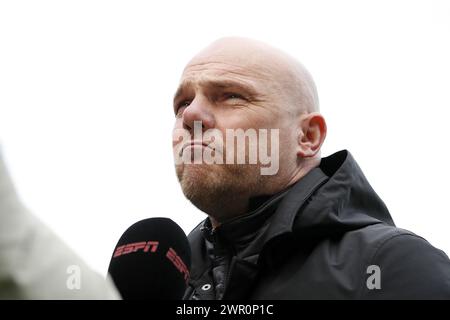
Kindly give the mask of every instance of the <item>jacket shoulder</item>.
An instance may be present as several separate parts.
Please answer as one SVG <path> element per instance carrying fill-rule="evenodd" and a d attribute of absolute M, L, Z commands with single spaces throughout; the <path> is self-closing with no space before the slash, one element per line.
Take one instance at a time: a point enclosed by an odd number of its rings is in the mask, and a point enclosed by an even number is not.
<path fill-rule="evenodd" d="M 450 260 L 444 252 L 436 248 L 423 238 L 409 231 L 389 226 L 380 226 L 367 228 L 366 232 L 370 234 L 375 232 L 374 237 L 378 239 L 377 243 L 373 246 L 366 257 L 367 267 L 367 278 L 361 289 L 360 298 L 365 299 L 450 299 Z M 375 280 L 378 281 L 378 285 L 369 284 Z"/>

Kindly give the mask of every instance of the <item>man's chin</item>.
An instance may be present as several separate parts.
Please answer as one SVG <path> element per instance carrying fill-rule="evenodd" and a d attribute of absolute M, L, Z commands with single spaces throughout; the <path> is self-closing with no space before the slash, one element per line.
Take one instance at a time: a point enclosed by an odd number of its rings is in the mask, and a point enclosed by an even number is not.
<path fill-rule="evenodd" d="M 194 180 L 189 183 L 193 183 L 213 175 L 216 173 L 217 175 L 217 168 L 213 168 L 213 165 L 199 164 L 183 164 L 176 167 L 177 175 L 179 182 L 183 185 L 184 180 Z"/>
<path fill-rule="evenodd" d="M 177 166 L 176 170 L 178 179 L 183 192 L 187 199 L 191 201 L 196 207 L 205 212 L 212 202 L 217 201 L 217 190 L 222 188 L 224 182 L 222 178 L 223 176 L 223 172 L 219 172 L 221 168 L 211 168 L 215 165 L 195 164 L 184 164 L 180 166 Z"/>
<path fill-rule="evenodd" d="M 257 168 L 253 168 L 246 165 L 190 164 L 181 164 L 176 167 L 177 176 L 183 192 L 187 199 L 191 201 L 200 210 L 209 214 L 212 211 L 217 211 L 217 207 L 241 197 L 250 190 L 256 191 L 258 180 L 253 177 Z"/>

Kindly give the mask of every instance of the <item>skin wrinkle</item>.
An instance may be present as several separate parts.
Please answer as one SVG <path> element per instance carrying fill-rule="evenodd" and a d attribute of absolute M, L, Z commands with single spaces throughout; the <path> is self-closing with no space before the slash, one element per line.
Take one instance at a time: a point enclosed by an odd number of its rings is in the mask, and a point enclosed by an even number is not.
<path fill-rule="evenodd" d="M 272 81 L 272 75 L 269 70 L 262 72 L 257 70 L 253 70 L 249 71 L 249 69 L 238 66 L 237 65 L 224 62 L 208 62 L 206 63 L 199 63 L 195 65 L 186 67 L 184 71 L 186 74 L 190 71 L 201 71 L 202 69 L 207 70 L 217 70 L 223 72 L 223 74 L 217 74 L 220 76 L 228 74 L 235 74 L 242 77 L 247 78 L 252 81 L 254 78 L 266 81 Z M 224 66 L 231 66 L 236 69 L 225 69 Z M 202 65 L 203 68 L 194 68 Z"/>
<path fill-rule="evenodd" d="M 174 108 L 182 104 L 173 129 L 186 129 L 192 134 L 194 121 L 201 121 L 205 129 L 219 129 L 225 138 L 225 129 L 280 129 L 279 152 L 279 170 L 274 176 L 261 176 L 260 172 L 261 164 L 181 164 L 176 166 L 177 176 L 185 196 L 201 210 L 208 214 L 214 227 L 234 217 L 247 213 L 250 198 L 257 196 L 275 194 L 297 181 L 320 162 L 320 147 L 325 137 L 326 131 L 325 122 L 319 112 L 317 93 L 313 80 L 308 72 L 298 61 L 279 50 L 257 41 L 244 38 L 222 38 L 213 43 L 198 54 L 189 62 L 183 71 L 179 87 L 174 97 Z M 248 84 L 251 90 L 240 89 L 240 86 L 225 88 L 221 81 L 230 81 Z M 245 98 L 234 97 L 230 100 L 223 94 L 229 91 Z M 179 146 L 179 142 L 173 141 L 174 151 Z M 224 154 L 228 153 L 225 147 Z"/>
<path fill-rule="evenodd" d="M 240 76 L 247 77 L 249 76 L 249 71 L 244 68 L 241 67 L 234 64 L 226 63 L 217 61 L 217 62 L 198 63 L 194 65 L 190 65 L 188 69 L 194 69 L 191 71 L 199 71 L 200 68 L 196 69 L 195 67 L 201 67 L 206 68 L 204 67 L 210 66 L 210 67 L 206 69 L 212 70 L 210 69 L 216 69 L 223 72 L 225 74 L 236 74 Z M 266 80 L 270 79 L 270 73 L 268 73 L 260 72 L 256 71 L 251 72 L 253 73 L 260 76 L 264 79 L 265 78 Z M 230 66 L 236 68 L 236 70 L 231 70 L 233 69 L 228 70 L 221 68 L 221 65 Z M 184 71 L 186 72 L 187 67 Z M 214 65 L 212 66 L 209 65 Z M 237 70 L 242 70 L 240 71 Z M 218 74 L 221 75 L 223 74 Z"/>
<path fill-rule="evenodd" d="M 252 90 L 242 89 L 246 93 L 242 93 L 246 98 L 248 103 L 253 105 L 251 106 L 261 107 L 261 104 L 270 102 L 267 99 L 267 94 L 256 93 L 259 91 L 255 88 L 250 89 Z M 190 87 L 192 87 L 191 82 L 194 82 L 187 76 L 180 86 L 175 95 L 174 102 L 174 109 L 176 109 L 179 103 L 185 99 L 184 96 L 188 96 L 190 95 L 184 92 L 188 92 Z M 204 83 L 204 84 L 208 84 L 210 80 L 206 80 L 202 79 L 196 81 L 200 84 Z M 249 108 L 249 111 L 254 112 L 258 112 L 258 109 Z M 268 110 L 275 115 L 272 111 L 277 109 L 274 107 Z M 243 82 L 239 79 L 233 78 L 238 82 Z M 236 91 L 231 86 L 230 91 Z M 207 87 L 206 85 L 202 86 Z"/>
<path fill-rule="evenodd" d="M 213 73 L 215 77 L 229 76 L 232 74 L 231 79 L 235 78 L 234 79 L 239 82 L 243 82 L 242 81 L 239 77 L 243 78 L 244 82 L 248 82 L 249 84 L 250 85 L 254 87 L 258 87 L 257 84 L 255 86 L 254 79 L 257 77 L 253 76 L 246 75 L 240 72 L 223 70 L 219 68 L 215 68 L 214 70 L 220 70 L 220 72 Z M 197 70 L 191 70 L 185 71 L 186 76 L 185 77 L 186 81 L 190 79 L 189 72 L 193 73 L 198 72 L 203 70 L 201 69 Z M 206 69 L 211 73 L 212 69 Z M 208 77 L 206 76 L 202 76 L 206 78 Z M 235 76 L 233 78 L 233 75 L 237 75 Z M 196 77 L 191 77 L 194 78 Z M 265 78 L 260 78 L 263 79 Z"/>
<path fill-rule="evenodd" d="M 208 77 L 204 77 L 200 80 L 197 80 L 198 84 L 205 87 L 209 86 L 212 87 L 214 86 L 220 88 L 230 88 L 231 90 L 234 88 L 240 88 L 245 91 L 249 95 L 252 97 L 256 96 L 257 89 L 251 84 L 243 81 L 237 78 L 230 78 L 226 81 L 208 80 Z M 180 85 L 174 97 L 174 104 L 176 104 L 185 91 L 188 91 L 190 87 L 195 86 L 195 79 L 191 79 L 187 76 L 184 81 Z"/>

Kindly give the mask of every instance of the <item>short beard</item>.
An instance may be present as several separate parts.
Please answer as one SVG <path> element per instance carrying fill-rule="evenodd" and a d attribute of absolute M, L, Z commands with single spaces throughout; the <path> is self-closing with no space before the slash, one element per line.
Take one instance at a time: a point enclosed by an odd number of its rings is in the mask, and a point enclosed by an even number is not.
<path fill-rule="evenodd" d="M 212 217 L 217 221 L 221 223 L 232 218 L 245 213 L 237 208 L 242 208 L 247 211 L 249 197 L 258 194 L 261 184 L 260 167 L 256 165 L 200 164 L 181 164 L 176 166 L 176 172 L 183 192 L 187 199 L 191 201 L 197 208 Z"/>

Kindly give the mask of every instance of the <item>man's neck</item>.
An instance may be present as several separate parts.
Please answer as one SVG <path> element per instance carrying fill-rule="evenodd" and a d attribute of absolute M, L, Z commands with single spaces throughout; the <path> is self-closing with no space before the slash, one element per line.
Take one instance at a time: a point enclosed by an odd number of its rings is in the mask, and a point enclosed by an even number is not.
<path fill-rule="evenodd" d="M 209 216 L 213 230 L 219 226 L 223 223 L 227 221 L 237 217 L 243 215 L 249 211 L 249 198 L 246 199 L 239 201 L 236 198 L 235 201 L 229 201 L 226 205 L 224 204 L 223 208 L 223 212 L 214 215 L 214 217 L 210 215 Z M 224 219 L 218 218 L 220 217 L 227 217 Z"/>
<path fill-rule="evenodd" d="M 303 165 L 297 170 L 288 178 L 283 178 L 284 183 L 275 183 L 272 189 L 267 192 L 267 194 L 255 196 L 249 195 L 243 195 L 243 194 L 234 196 L 233 199 L 227 198 L 221 199 L 222 205 L 216 207 L 214 215 L 208 215 L 211 221 L 212 228 L 215 229 L 221 224 L 240 216 L 244 215 L 254 209 L 259 204 L 269 197 L 288 188 L 294 184 L 307 174 L 307 173 L 320 164 L 320 157 L 304 160 Z"/>

